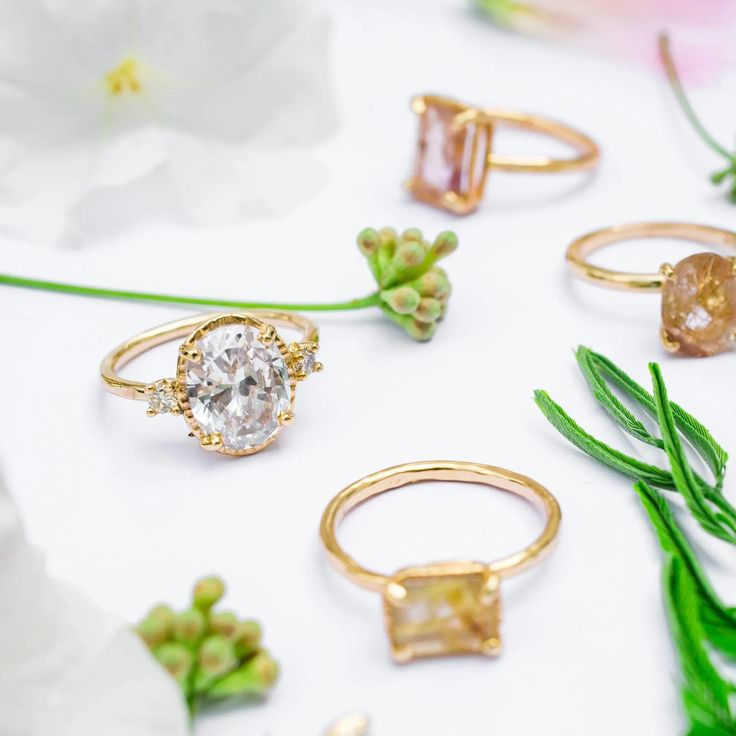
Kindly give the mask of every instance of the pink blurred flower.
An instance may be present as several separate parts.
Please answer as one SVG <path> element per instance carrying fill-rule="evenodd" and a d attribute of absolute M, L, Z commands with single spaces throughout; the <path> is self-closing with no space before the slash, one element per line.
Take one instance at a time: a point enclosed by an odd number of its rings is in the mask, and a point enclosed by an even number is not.
<path fill-rule="evenodd" d="M 526 33 L 549 36 L 568 41 L 658 70 L 659 66 L 655 39 L 660 32 L 667 31 L 677 39 L 676 52 L 682 77 L 691 84 L 703 83 L 734 61 L 732 38 L 736 30 L 736 2 L 728 0 L 474 0 L 496 24 Z"/>

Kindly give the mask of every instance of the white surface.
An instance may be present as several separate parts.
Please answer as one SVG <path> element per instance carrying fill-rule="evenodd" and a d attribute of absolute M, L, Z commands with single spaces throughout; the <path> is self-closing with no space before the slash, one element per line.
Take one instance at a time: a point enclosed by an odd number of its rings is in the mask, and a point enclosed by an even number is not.
<path fill-rule="evenodd" d="M 230 583 L 227 606 L 264 621 L 267 643 L 283 664 L 283 678 L 267 705 L 230 711 L 204 719 L 197 731 L 206 736 L 315 734 L 342 711 L 363 710 L 372 716 L 376 736 L 471 734 L 671 734 L 680 730 L 674 664 L 659 595 L 660 555 L 629 483 L 585 459 L 554 434 L 531 402 L 532 389 L 544 386 L 588 427 L 626 447 L 597 410 L 576 371 L 571 349 L 580 342 L 596 347 L 645 382 L 647 360 L 661 360 L 674 398 L 693 410 L 731 450 L 736 450 L 733 426 L 733 354 L 701 361 L 669 359 L 657 346 L 658 300 L 571 283 L 564 270 L 563 250 L 572 237 L 594 227 L 642 219 L 675 218 L 728 226 L 735 212 L 705 180 L 716 163 L 685 128 L 661 82 L 647 72 L 557 46 L 502 34 L 478 21 L 459 1 L 334 3 L 334 45 L 341 132 L 319 152 L 332 177 L 322 194 L 283 221 L 266 221 L 212 232 L 179 230 L 153 222 L 133 229 L 122 225 L 81 251 L 54 251 L 7 241 L 0 244 L 0 262 L 4 271 L 104 285 L 242 298 L 326 299 L 359 296 L 372 290 L 371 278 L 353 240 L 365 225 L 421 226 L 429 235 L 452 226 L 460 234 L 461 248 L 446 263 L 455 290 L 448 318 L 429 345 L 416 344 L 374 312 L 319 317 L 326 371 L 299 387 L 296 422 L 269 451 L 233 461 L 199 452 L 177 417 L 145 418 L 145 406 L 106 395 L 95 375 L 100 357 L 122 338 L 183 313 L 175 309 L 2 289 L 3 339 L 2 461 L 31 536 L 46 552 L 53 572 L 78 584 L 98 603 L 133 620 L 160 598 L 180 604 L 197 575 L 216 571 Z M 354 588 L 329 569 L 318 545 L 317 527 L 324 504 L 344 485 L 369 472 L 395 463 L 432 458 L 470 459 L 500 465 L 534 476 L 557 494 L 565 514 L 559 549 L 544 566 L 506 585 L 503 657 L 438 660 L 397 667 L 388 661 L 378 596 Z M 408 98 L 422 90 L 562 118 L 595 135 L 605 152 L 596 177 L 492 175 L 482 211 L 461 221 L 409 201 L 400 188 L 411 162 L 415 131 Z M 481 489 L 425 486 L 377 500 L 351 519 L 342 538 L 359 559 L 386 569 L 448 557 L 493 557 L 526 542 L 540 525 L 522 503 Z M 697 95 L 699 105 L 728 141 L 733 127 L 725 82 Z M 610 262 L 648 268 L 687 249 L 650 243 L 613 252 Z M 172 372 L 174 348 L 130 367 L 144 379 Z M 546 142 L 503 135 L 498 147 L 548 150 Z M 713 563 L 714 578 L 724 585 L 729 568 Z"/>

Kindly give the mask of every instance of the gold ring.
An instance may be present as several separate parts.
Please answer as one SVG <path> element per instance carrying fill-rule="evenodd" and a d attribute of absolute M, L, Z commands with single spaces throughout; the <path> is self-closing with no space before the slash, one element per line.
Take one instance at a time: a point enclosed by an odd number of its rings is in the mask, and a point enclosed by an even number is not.
<path fill-rule="evenodd" d="M 296 384 L 323 366 L 314 358 L 318 350 L 318 330 L 311 320 L 285 311 L 259 311 L 194 316 L 165 324 L 134 336 L 111 351 L 100 364 L 101 377 L 108 391 L 123 398 L 148 401 L 148 417 L 166 413 L 183 415 L 191 431 L 189 436 L 196 437 L 204 450 L 238 456 L 256 453 L 274 442 L 282 427 L 293 422 Z M 185 338 L 179 349 L 175 376 L 146 383 L 125 379 L 118 375 L 118 370 L 143 353 L 157 346 L 181 338 Z M 282 340 L 274 325 L 301 331 L 301 341 L 288 344 Z"/>
<path fill-rule="evenodd" d="M 646 222 L 610 227 L 586 234 L 572 242 L 567 250 L 567 260 L 574 273 L 582 279 L 608 288 L 643 292 L 662 291 L 660 340 L 668 352 L 691 356 L 710 356 L 731 348 L 736 338 L 736 259 L 709 252 L 689 256 L 675 265 L 663 264 L 656 273 L 627 273 L 600 267 L 589 262 L 587 258 L 591 253 L 611 244 L 631 239 L 648 238 L 662 238 L 683 240 L 720 247 L 736 247 L 736 232 L 700 224 L 667 222 Z"/>
<path fill-rule="evenodd" d="M 322 516 L 320 534 L 332 564 L 349 579 L 361 587 L 383 593 L 385 622 L 393 658 L 398 662 L 408 662 L 415 658 L 479 652 L 493 657 L 500 652 L 501 640 L 499 631 L 501 615 L 500 580 L 525 570 L 546 557 L 551 551 L 559 528 L 561 513 L 557 501 L 549 491 L 532 479 L 501 468 L 469 462 L 449 461 L 432 461 L 404 464 L 374 473 L 348 486 L 330 501 Z M 483 484 L 519 495 L 532 503 L 546 518 L 545 528 L 534 542 L 522 550 L 490 564 L 461 561 L 403 568 L 390 577 L 364 568 L 344 551 L 336 539 L 336 526 L 353 508 L 376 495 L 413 483 L 433 480 Z"/>
<path fill-rule="evenodd" d="M 414 97 L 410 106 L 419 117 L 418 147 L 414 172 L 406 187 L 416 199 L 459 215 L 469 214 L 475 210 L 482 198 L 488 173 L 491 168 L 508 172 L 549 173 L 592 169 L 600 159 L 599 147 L 590 137 L 566 124 L 539 116 L 502 110 L 476 108 L 435 94 Z M 493 152 L 492 147 L 494 131 L 497 125 L 506 125 L 548 135 L 571 145 L 580 153 L 572 158 L 556 158 L 544 156 L 503 155 Z"/>

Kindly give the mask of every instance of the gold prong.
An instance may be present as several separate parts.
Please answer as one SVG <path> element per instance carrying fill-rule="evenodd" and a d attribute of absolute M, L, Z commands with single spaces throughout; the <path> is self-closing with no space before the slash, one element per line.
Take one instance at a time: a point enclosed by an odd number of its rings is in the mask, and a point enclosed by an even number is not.
<path fill-rule="evenodd" d="M 468 108 L 456 114 L 452 119 L 450 125 L 450 132 L 458 132 L 478 117 L 478 111 L 472 108 Z"/>
<path fill-rule="evenodd" d="M 200 445 L 203 450 L 210 452 L 217 452 L 223 445 L 222 435 L 217 432 L 200 437 Z"/>
<path fill-rule="evenodd" d="M 395 582 L 389 582 L 385 590 L 386 598 L 395 605 L 400 604 L 407 598 L 407 591 L 405 587 Z"/>
<path fill-rule="evenodd" d="M 411 662 L 413 658 L 412 652 L 410 648 L 403 646 L 391 646 L 391 655 L 394 661 L 399 664 L 405 664 Z"/>
<path fill-rule="evenodd" d="M 264 345 L 268 345 L 272 344 L 275 340 L 277 336 L 276 330 L 274 326 L 269 324 L 264 326 L 261 330 L 259 338 Z"/>
<path fill-rule="evenodd" d="M 323 371 L 324 367 L 323 363 L 319 362 L 315 362 L 313 369 L 313 372 L 317 373 Z"/>
<path fill-rule="evenodd" d="M 442 203 L 445 208 L 454 214 L 461 215 L 467 214 L 470 210 L 467 204 L 462 201 L 455 192 L 449 191 L 443 194 L 442 199 Z"/>
<path fill-rule="evenodd" d="M 481 652 L 485 655 L 491 657 L 496 657 L 501 653 L 502 645 L 499 637 L 492 637 L 482 642 L 481 647 Z"/>
<path fill-rule="evenodd" d="M 158 412 L 156 412 L 156 410 L 151 407 L 150 407 L 146 410 L 146 414 L 148 417 L 152 417 L 157 416 Z"/>
<path fill-rule="evenodd" d="M 301 352 L 301 348 L 297 342 L 291 342 L 288 347 L 288 352 L 292 354 L 297 354 Z"/>
<path fill-rule="evenodd" d="M 660 340 L 664 349 L 668 352 L 672 354 L 679 352 L 681 346 L 679 342 L 671 339 L 667 333 L 665 327 L 661 327 L 660 332 Z"/>
<path fill-rule="evenodd" d="M 185 343 L 180 346 L 179 351 L 180 355 L 189 361 L 197 363 L 202 360 L 202 352 L 197 348 L 193 345 Z"/>
<path fill-rule="evenodd" d="M 169 411 L 173 415 L 181 415 L 182 411 L 180 407 L 176 406 Z"/>
<path fill-rule="evenodd" d="M 481 601 L 483 604 L 488 605 L 492 603 L 498 596 L 500 587 L 500 583 L 499 578 L 495 575 L 490 575 L 486 581 L 480 593 Z"/>
<path fill-rule="evenodd" d="M 418 115 L 422 115 L 426 112 L 427 108 L 426 102 L 424 96 L 414 96 L 410 103 L 411 110 Z"/>
<path fill-rule="evenodd" d="M 278 420 L 279 426 L 287 426 L 291 424 L 294 420 L 295 416 L 293 412 L 289 411 L 281 411 L 278 415 Z"/>
<path fill-rule="evenodd" d="M 673 266 L 668 263 L 664 263 L 659 267 L 659 272 L 666 280 L 670 280 L 674 277 L 675 271 Z"/>

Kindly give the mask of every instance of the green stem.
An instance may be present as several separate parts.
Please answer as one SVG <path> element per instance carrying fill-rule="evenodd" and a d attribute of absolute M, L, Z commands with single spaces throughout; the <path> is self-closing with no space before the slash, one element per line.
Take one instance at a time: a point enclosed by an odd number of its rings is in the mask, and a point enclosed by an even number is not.
<path fill-rule="evenodd" d="M 293 303 L 249 302 L 159 294 L 125 290 L 119 290 L 85 286 L 13 276 L 0 273 L 0 284 L 16 287 L 98 298 L 134 300 L 164 303 L 222 307 L 238 309 L 277 309 L 299 311 L 340 311 L 361 309 L 380 305 L 380 298 L 377 292 L 361 298 L 341 302 L 327 303 L 311 303 L 305 304 Z"/>
<path fill-rule="evenodd" d="M 727 149 L 720 145 L 706 129 L 695 112 L 685 93 L 684 88 L 678 74 L 670 49 L 669 37 L 664 33 L 658 37 L 660 57 L 669 81 L 678 102 L 686 117 L 696 132 L 707 146 L 730 162 L 734 161 L 733 156 Z"/>

